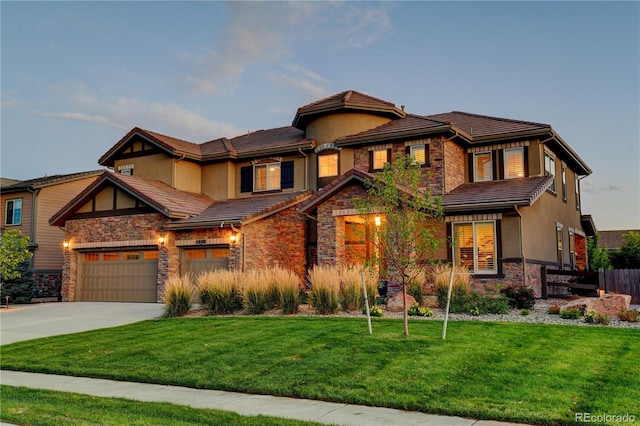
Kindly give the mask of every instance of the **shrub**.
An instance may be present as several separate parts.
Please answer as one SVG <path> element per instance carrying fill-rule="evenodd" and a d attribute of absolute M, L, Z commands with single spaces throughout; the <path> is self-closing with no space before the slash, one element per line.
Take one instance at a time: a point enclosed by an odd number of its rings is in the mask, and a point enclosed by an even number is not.
<path fill-rule="evenodd" d="M 309 271 L 308 277 L 310 285 L 309 302 L 311 306 L 315 309 L 317 313 L 325 315 L 337 312 L 339 305 L 340 277 L 337 268 L 325 266 L 316 265 L 313 269 Z"/>
<path fill-rule="evenodd" d="M 640 311 L 627 309 L 622 309 L 618 315 L 618 318 L 622 321 L 626 321 L 631 323 L 635 323 L 638 322 L 638 319 L 640 315 Z"/>
<path fill-rule="evenodd" d="M 213 271 L 203 272 L 197 277 L 197 286 L 200 299 L 201 307 L 209 311 L 214 314 L 227 314 L 232 313 L 242 308 L 243 304 L 241 290 L 242 274 L 236 271 L 222 270 L 211 270 Z"/>
<path fill-rule="evenodd" d="M 420 283 L 412 282 L 408 284 L 407 289 L 407 294 L 411 295 L 416 301 L 417 305 L 421 305 L 423 301 L 423 297 L 422 286 Z"/>
<path fill-rule="evenodd" d="M 179 317 L 184 315 L 191 309 L 194 292 L 194 288 L 191 282 L 191 276 L 188 274 L 182 277 L 177 276 L 168 279 L 165 282 L 164 288 L 161 295 L 161 299 L 165 306 L 164 317 Z"/>
<path fill-rule="evenodd" d="M 261 314 L 269 309 L 268 291 L 269 287 L 269 281 L 267 276 L 259 271 L 252 270 L 244 273 L 243 297 L 243 305 L 246 312 L 250 314 Z"/>
<path fill-rule="evenodd" d="M 373 305 L 375 306 L 370 306 L 369 313 L 370 311 L 370 316 L 375 317 L 381 317 L 383 316 L 383 312 L 381 308 L 379 306 Z M 366 307 L 364 307 L 362 308 L 363 314 L 366 314 Z"/>
<path fill-rule="evenodd" d="M 522 309 L 520 312 L 520 315 L 525 316 L 531 315 L 530 314 L 530 310 L 526 309 Z"/>
<path fill-rule="evenodd" d="M 608 325 L 611 321 L 610 317 L 606 316 L 607 315 L 598 314 L 594 311 L 591 311 L 584 315 L 584 321 L 587 323 L 593 324 Z"/>
<path fill-rule="evenodd" d="M 557 315 L 560 313 L 560 306 L 558 305 L 553 305 L 549 307 L 547 311 L 548 314 Z"/>
<path fill-rule="evenodd" d="M 408 309 L 408 315 L 413 316 L 420 316 L 429 317 L 433 316 L 433 312 L 430 308 L 422 307 L 417 303 L 413 305 Z"/>
<path fill-rule="evenodd" d="M 559 314 L 561 318 L 566 319 L 578 319 L 581 317 L 582 313 L 581 313 L 580 309 L 572 309 L 574 308 L 570 309 L 561 310 Z"/>
<path fill-rule="evenodd" d="M 499 291 L 506 296 L 510 300 L 510 304 L 513 308 L 522 309 L 529 309 L 534 307 L 535 301 L 534 296 L 534 292 L 532 288 L 519 285 L 507 285 Z"/>
<path fill-rule="evenodd" d="M 470 292 L 470 281 L 471 275 L 466 267 L 462 266 L 457 266 L 454 271 L 450 307 L 450 311 L 454 312 L 451 306 L 458 308 L 465 304 L 465 298 Z M 452 266 L 448 265 L 438 265 L 434 270 L 434 274 L 438 304 L 440 308 L 445 308 L 446 306 L 449 283 Z"/>
<path fill-rule="evenodd" d="M 9 301 L 14 304 L 27 304 L 31 303 L 31 299 L 35 296 L 35 281 L 29 258 L 28 259 L 18 264 L 14 272 L 14 278 L 10 279 L 6 279 L 2 285 L 0 293 L 3 302 L 5 302 L 7 296 L 9 296 Z"/>

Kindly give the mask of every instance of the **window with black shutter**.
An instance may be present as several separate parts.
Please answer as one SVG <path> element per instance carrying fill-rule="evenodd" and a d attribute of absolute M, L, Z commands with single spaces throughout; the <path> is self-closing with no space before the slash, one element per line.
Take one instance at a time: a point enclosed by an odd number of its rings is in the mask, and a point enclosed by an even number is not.
<path fill-rule="evenodd" d="M 281 189 L 294 188 L 294 161 L 285 161 L 281 163 Z"/>
<path fill-rule="evenodd" d="M 253 166 L 246 166 L 241 168 L 241 192 L 253 192 Z"/>

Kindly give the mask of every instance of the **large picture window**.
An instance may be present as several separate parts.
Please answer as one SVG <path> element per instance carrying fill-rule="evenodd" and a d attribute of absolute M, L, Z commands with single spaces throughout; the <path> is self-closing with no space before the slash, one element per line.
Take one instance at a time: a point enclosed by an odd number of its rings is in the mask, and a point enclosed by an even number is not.
<path fill-rule="evenodd" d="M 273 163 L 254 165 L 254 191 L 263 191 L 280 189 L 281 169 L 281 162 Z"/>
<path fill-rule="evenodd" d="M 522 147 L 517 148 L 510 148 L 504 150 L 504 178 L 508 179 L 524 177 L 525 175 L 524 160 L 524 151 Z"/>
<path fill-rule="evenodd" d="M 493 180 L 493 169 L 492 152 L 484 152 L 482 153 L 476 153 L 473 155 L 474 167 L 474 181 L 476 182 L 489 181 Z"/>
<path fill-rule="evenodd" d="M 20 225 L 21 223 L 22 203 L 22 199 L 14 199 L 8 200 L 6 202 L 5 225 Z"/>
<path fill-rule="evenodd" d="M 457 265 L 466 266 L 473 274 L 496 274 L 497 270 L 496 226 L 494 221 L 486 222 L 475 222 L 454 224 L 453 230 L 455 242 L 454 253 L 454 263 Z"/>
<path fill-rule="evenodd" d="M 338 153 L 334 153 L 332 154 L 327 154 L 318 156 L 318 175 L 320 178 L 338 176 Z"/>

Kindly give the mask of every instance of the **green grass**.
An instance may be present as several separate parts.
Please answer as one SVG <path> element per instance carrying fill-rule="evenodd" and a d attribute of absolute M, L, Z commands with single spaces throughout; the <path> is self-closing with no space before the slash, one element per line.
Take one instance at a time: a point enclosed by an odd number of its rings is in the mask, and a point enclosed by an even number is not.
<path fill-rule="evenodd" d="M 373 323 L 374 334 L 369 336 L 365 319 L 302 317 L 205 317 L 155 320 L 114 328 L 11 344 L 2 347 L 1 367 L 5 369 L 42 372 L 287 396 L 424 411 L 430 413 L 541 424 L 574 424 L 574 413 L 580 412 L 640 415 L 640 389 L 637 385 L 637 368 L 640 351 L 640 335 L 637 330 L 533 324 L 471 322 L 450 322 L 446 341 L 441 340 L 442 321 L 411 321 L 411 336 L 403 337 L 401 320 L 377 319 Z"/>
<path fill-rule="evenodd" d="M 243 416 L 229 412 L 216 410 L 200 409 L 165 403 L 152 403 L 113 398 L 104 398 L 63 392 L 7 386 L 0 386 L 0 395 L 2 399 L 0 410 L 2 421 L 17 424 L 25 424 L 45 426 L 72 425 L 176 425 L 186 425 L 273 426 L 311 426 L 320 424 L 294 420 L 263 416 Z"/>

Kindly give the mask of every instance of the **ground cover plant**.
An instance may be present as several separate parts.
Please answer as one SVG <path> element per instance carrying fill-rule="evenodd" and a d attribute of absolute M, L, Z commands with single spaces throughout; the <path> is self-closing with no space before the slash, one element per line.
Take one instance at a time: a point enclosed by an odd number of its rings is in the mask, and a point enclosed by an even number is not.
<path fill-rule="evenodd" d="M 120 327 L 3 345 L 1 368 L 63 374 L 297 397 L 416 410 L 433 413 L 540 424 L 574 424 L 574 413 L 640 413 L 640 389 L 637 385 L 637 357 L 640 347 L 637 330 L 552 325 L 453 321 L 449 323 L 446 341 L 441 340 L 442 321 L 414 321 L 412 336 L 406 337 L 399 332 L 400 319 L 374 319 L 373 336 L 367 333 L 366 320 L 359 318 L 292 317 L 203 317 L 154 320 Z"/>
<path fill-rule="evenodd" d="M 116 426 L 169 424 L 173 426 L 210 425 L 249 426 L 312 426 L 320 424 L 265 416 L 245 416 L 225 411 L 192 408 L 175 404 L 142 402 L 116 398 L 104 398 L 65 392 L 7 386 L 0 386 L 0 395 L 2 399 L 0 406 L 0 418 L 5 422 L 45 426 L 72 425 L 109 425 Z"/>

